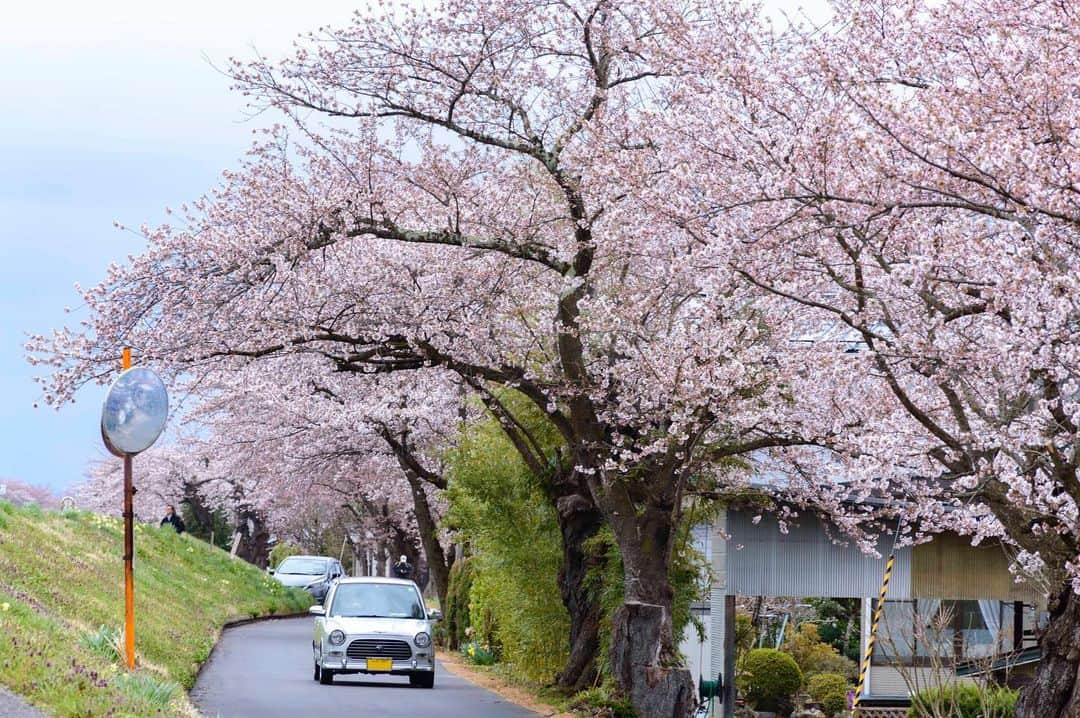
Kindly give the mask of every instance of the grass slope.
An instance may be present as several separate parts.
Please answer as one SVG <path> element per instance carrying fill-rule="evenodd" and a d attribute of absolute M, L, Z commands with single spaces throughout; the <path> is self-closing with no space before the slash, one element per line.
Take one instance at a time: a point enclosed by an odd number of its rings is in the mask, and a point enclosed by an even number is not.
<path fill-rule="evenodd" d="M 295 612 L 311 604 L 306 592 L 283 587 L 259 570 L 202 541 L 151 526 L 136 525 L 136 635 L 139 669 L 130 674 L 121 666 L 123 611 L 122 521 L 81 512 L 47 513 L 32 506 L 19 509 L 0 501 L 0 682 L 50 714 L 61 716 L 194 716 L 184 690 L 192 687 L 200 664 L 207 659 L 223 624 L 229 619 Z"/>

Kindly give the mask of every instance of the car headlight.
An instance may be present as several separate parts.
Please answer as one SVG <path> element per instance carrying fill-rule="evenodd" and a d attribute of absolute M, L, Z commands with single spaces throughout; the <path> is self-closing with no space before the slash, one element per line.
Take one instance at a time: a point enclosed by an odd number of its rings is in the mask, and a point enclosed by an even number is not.
<path fill-rule="evenodd" d="M 342 645 L 345 641 L 346 636 L 343 631 L 339 630 L 333 630 L 329 635 L 328 640 L 331 645 L 338 646 Z"/>
<path fill-rule="evenodd" d="M 415 635 L 414 640 L 415 645 L 420 648 L 425 648 L 431 645 L 431 639 L 430 635 L 426 632 L 421 632 Z"/>

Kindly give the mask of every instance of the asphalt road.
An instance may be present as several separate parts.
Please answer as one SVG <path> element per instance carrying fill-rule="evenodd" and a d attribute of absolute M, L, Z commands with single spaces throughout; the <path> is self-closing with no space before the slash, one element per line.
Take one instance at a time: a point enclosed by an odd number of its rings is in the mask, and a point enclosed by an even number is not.
<path fill-rule="evenodd" d="M 2 687 L 0 687 L 0 716 L 7 718 L 45 718 L 45 714 L 27 704 L 20 698 L 12 694 Z"/>
<path fill-rule="evenodd" d="M 333 685 L 323 686 L 312 679 L 313 665 L 311 649 L 312 618 L 296 618 L 261 622 L 226 630 L 190 694 L 197 707 L 209 718 L 273 718 L 277 717 L 370 715 L 385 718 L 426 716 L 476 718 L 535 718 L 537 714 L 507 702 L 497 695 L 449 673 L 437 665 L 435 689 L 410 688 L 407 677 L 356 675 L 335 677 Z"/>

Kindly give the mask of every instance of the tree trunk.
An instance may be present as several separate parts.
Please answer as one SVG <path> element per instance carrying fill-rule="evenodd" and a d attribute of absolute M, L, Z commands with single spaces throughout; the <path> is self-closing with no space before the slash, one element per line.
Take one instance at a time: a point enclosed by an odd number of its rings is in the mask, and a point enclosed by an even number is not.
<path fill-rule="evenodd" d="M 596 534 L 602 524 L 602 517 L 590 497 L 577 493 L 571 493 L 556 500 L 556 512 L 562 538 L 563 562 L 558 577 L 562 600 L 570 616 L 569 655 L 566 664 L 556 677 L 556 686 L 568 693 L 576 693 L 594 684 L 597 676 L 596 657 L 599 645 L 600 606 L 595 596 L 591 595 L 587 579 L 589 570 L 598 559 L 588 556 L 584 548 L 585 542 Z"/>
<path fill-rule="evenodd" d="M 1022 689 L 1016 708 L 1016 718 L 1080 718 L 1080 682 L 1077 675 L 1080 670 L 1080 597 L 1073 592 L 1071 585 L 1066 584 L 1059 595 L 1051 597 L 1049 605 L 1050 621 L 1041 638 L 1042 658 L 1033 681 Z"/>
<path fill-rule="evenodd" d="M 212 529 L 214 525 L 213 511 L 205 504 L 196 484 L 190 481 L 185 481 L 183 485 L 183 496 L 180 503 L 187 504 L 193 516 L 200 526 L 204 527 L 208 531 Z"/>
<path fill-rule="evenodd" d="M 241 534 L 241 538 L 237 553 L 238 557 L 263 569 L 267 567 L 269 556 L 269 534 L 263 515 L 251 506 L 245 505 L 236 510 L 236 528 Z"/>
<path fill-rule="evenodd" d="M 672 613 L 674 593 L 668 578 L 675 538 L 675 507 L 649 503 L 641 513 L 624 509 L 611 517 L 624 565 L 625 592 L 624 603 L 613 617 L 611 655 L 612 671 L 619 690 L 629 698 L 639 718 L 685 718 L 691 715 L 695 704 L 694 681 L 689 671 L 678 666 L 679 658 L 673 630 Z"/>
<path fill-rule="evenodd" d="M 414 511 L 431 579 L 436 591 L 441 607 L 445 608 L 447 601 L 449 574 L 448 562 L 442 545 L 438 536 L 438 527 L 431 510 L 422 481 L 411 472 L 405 471 L 409 482 L 414 503 Z"/>

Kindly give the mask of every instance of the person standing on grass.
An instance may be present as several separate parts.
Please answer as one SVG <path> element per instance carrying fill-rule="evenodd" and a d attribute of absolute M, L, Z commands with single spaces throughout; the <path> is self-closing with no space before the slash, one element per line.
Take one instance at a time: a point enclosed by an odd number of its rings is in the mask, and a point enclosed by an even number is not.
<path fill-rule="evenodd" d="M 164 526 L 169 523 L 175 529 L 177 533 L 183 533 L 186 527 L 181 517 L 176 513 L 173 505 L 167 505 L 165 517 L 160 521 L 160 526 Z"/>

